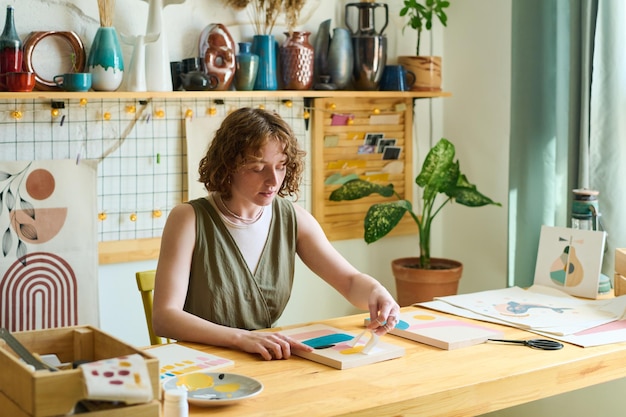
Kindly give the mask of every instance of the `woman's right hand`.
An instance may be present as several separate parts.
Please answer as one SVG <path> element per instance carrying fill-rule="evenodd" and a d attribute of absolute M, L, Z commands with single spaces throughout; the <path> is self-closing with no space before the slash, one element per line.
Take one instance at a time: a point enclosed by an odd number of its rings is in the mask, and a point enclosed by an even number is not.
<path fill-rule="evenodd" d="M 251 353 L 258 353 L 264 360 L 285 359 L 290 358 L 293 350 L 301 350 L 311 352 L 313 348 L 298 341 L 290 337 L 277 332 L 258 332 L 248 331 L 240 334 L 236 343 L 236 347 L 243 351 Z"/>

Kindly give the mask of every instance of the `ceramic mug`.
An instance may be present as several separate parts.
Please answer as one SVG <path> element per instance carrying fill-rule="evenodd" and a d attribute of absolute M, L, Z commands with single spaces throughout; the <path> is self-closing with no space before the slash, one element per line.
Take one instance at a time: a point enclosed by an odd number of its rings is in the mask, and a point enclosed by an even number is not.
<path fill-rule="evenodd" d="M 11 92 L 28 92 L 32 91 L 35 85 L 35 74 L 32 72 L 8 72 L 2 75 L 3 80 L 7 90 Z"/>
<path fill-rule="evenodd" d="M 53 79 L 56 85 L 66 91 L 87 91 L 91 88 L 92 82 L 91 73 L 67 73 L 54 76 Z"/>
<path fill-rule="evenodd" d="M 385 65 L 380 83 L 380 91 L 407 91 L 412 87 L 416 80 L 415 74 L 411 71 L 406 70 L 402 65 Z"/>

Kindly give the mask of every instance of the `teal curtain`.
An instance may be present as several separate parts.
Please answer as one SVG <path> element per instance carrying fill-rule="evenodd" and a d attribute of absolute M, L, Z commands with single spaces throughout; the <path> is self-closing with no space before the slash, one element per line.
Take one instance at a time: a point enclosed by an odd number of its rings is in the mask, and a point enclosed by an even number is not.
<path fill-rule="evenodd" d="M 586 152 L 583 144 L 589 138 L 589 102 L 597 0 L 512 0 L 512 66 L 509 215 L 509 285 L 530 286 L 533 281 L 541 225 L 569 226 L 569 212 L 572 189 L 589 186 L 579 179 L 585 177 L 580 170 L 585 168 L 580 151 Z"/>
<path fill-rule="evenodd" d="M 622 0 L 512 0 L 512 95 L 510 174 L 509 263 L 509 285 L 530 286 L 533 281 L 539 235 L 541 225 L 570 226 L 570 211 L 573 188 L 587 188 L 599 191 L 599 207 L 601 223 L 608 235 L 602 273 L 613 277 L 615 248 L 626 248 L 626 47 L 626 2 Z"/>
<path fill-rule="evenodd" d="M 591 86 L 589 140 L 580 148 L 588 151 L 588 177 L 581 177 L 581 182 L 593 189 L 599 190 L 599 208 L 603 225 L 607 232 L 607 249 L 604 256 L 603 273 L 610 277 L 614 275 L 614 256 L 616 248 L 626 248 L 626 23 L 626 2 L 622 0 L 598 0 L 597 26 L 593 58 L 593 78 Z"/>

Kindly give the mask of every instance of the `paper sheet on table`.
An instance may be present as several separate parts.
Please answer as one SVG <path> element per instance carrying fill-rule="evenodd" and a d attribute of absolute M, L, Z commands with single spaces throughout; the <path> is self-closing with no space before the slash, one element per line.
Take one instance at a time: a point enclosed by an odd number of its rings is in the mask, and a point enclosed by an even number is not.
<path fill-rule="evenodd" d="M 577 345 L 583 347 L 589 347 L 622 342 L 626 342 L 626 319 L 615 321 L 588 329 L 572 334 L 561 336 L 545 332 L 537 331 L 530 329 L 525 330 L 544 336 Z M 474 313 L 470 311 L 447 303 L 439 300 L 419 303 L 418 306 L 450 314 L 477 320 L 514 327 L 510 323 L 490 317 Z"/>
<path fill-rule="evenodd" d="M 561 336 L 572 334 L 618 320 L 623 318 L 626 307 L 626 297 L 619 297 L 608 300 L 584 300 L 573 297 L 556 289 L 536 285 L 526 290 L 517 287 L 444 297 L 438 297 L 437 300 L 484 317 L 486 321 L 492 321 L 485 318 L 496 319 L 499 323 L 528 330 L 540 331 Z"/>

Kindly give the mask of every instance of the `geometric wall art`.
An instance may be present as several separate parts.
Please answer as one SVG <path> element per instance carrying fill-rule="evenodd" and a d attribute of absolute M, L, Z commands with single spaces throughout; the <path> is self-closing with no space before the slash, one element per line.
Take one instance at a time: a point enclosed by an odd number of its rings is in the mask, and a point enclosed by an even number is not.
<path fill-rule="evenodd" d="M 595 299 L 598 295 L 598 288 L 604 251 L 606 234 L 602 231 L 585 230 L 560 227 L 552 227 L 543 225 L 541 229 L 534 279 L 534 284 L 557 288 L 571 295 Z"/>
<path fill-rule="evenodd" d="M 96 162 L 87 160 L 43 160 L 39 161 L 0 161 L 0 326 L 12 331 L 32 330 L 84 324 L 98 325 L 97 234 L 96 213 L 97 209 Z"/>

